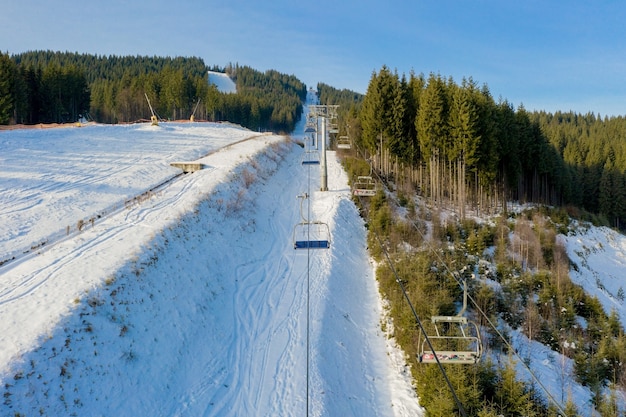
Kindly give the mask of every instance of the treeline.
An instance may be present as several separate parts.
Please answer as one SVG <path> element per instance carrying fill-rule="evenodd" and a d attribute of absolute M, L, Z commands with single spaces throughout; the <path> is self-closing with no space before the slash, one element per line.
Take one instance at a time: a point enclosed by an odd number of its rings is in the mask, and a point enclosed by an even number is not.
<path fill-rule="evenodd" d="M 439 75 L 431 74 L 428 78 L 411 73 L 408 80 L 384 67 L 372 77 L 359 115 L 362 129 L 361 146 L 376 157 L 376 163 L 385 175 L 410 170 L 406 175 L 422 193 L 436 202 L 449 202 L 457 207 L 463 218 L 467 205 L 485 209 L 498 207 L 511 200 L 540 202 L 550 204 L 559 204 L 568 201 L 571 192 L 567 168 L 558 154 L 548 142 L 537 125 L 532 123 L 527 112 L 522 107 L 517 111 L 506 101 L 495 102 L 486 86 L 479 87 L 472 79 L 463 79 L 460 85 Z"/>
<path fill-rule="evenodd" d="M 354 138 L 365 157 L 370 157 L 383 176 L 391 176 L 403 186 L 412 186 L 436 203 L 444 203 L 454 205 L 463 218 L 467 207 L 485 211 L 506 208 L 506 201 L 533 202 L 562 206 L 573 205 L 604 216 L 618 226 L 626 208 L 624 173 L 626 166 L 623 139 L 626 135 L 626 123 L 622 117 L 600 119 L 590 115 L 583 116 L 527 112 L 521 105 L 517 110 L 506 100 L 495 101 L 486 85 L 480 86 L 470 78 L 461 80 L 461 84 L 437 74 L 401 76 L 385 67 L 373 74 L 359 112 L 360 135 Z"/>
<path fill-rule="evenodd" d="M 237 94 L 216 94 L 216 89 L 211 92 L 209 115 L 213 120 L 229 120 L 243 125 L 254 130 L 268 130 L 278 132 L 292 132 L 300 118 L 302 111 L 302 104 L 306 99 L 306 86 L 293 75 L 282 74 L 274 70 L 269 70 L 263 73 L 249 67 L 229 64 L 224 71 L 236 82 Z"/>
<path fill-rule="evenodd" d="M 44 66 L 20 65 L 6 54 L 0 54 L 0 124 L 19 123 L 59 122 L 77 120 L 79 116 L 89 109 L 90 95 L 84 71 L 78 66 L 71 64 L 62 66 L 58 63 L 50 63 Z"/>
<path fill-rule="evenodd" d="M 230 65 L 226 68 L 213 67 L 212 70 L 222 71 L 229 70 L 231 76 L 237 79 L 238 94 L 224 94 L 208 83 L 208 68 L 200 58 L 192 57 L 105 56 L 64 52 L 35 51 L 14 55 L 0 54 L 0 123 L 58 123 L 75 122 L 82 116 L 103 123 L 117 123 L 132 122 L 150 118 L 151 112 L 146 97 L 147 96 L 158 118 L 171 120 L 195 118 L 215 121 L 226 120 L 256 130 L 292 131 L 299 117 L 307 87 L 293 76 L 284 75 L 272 70 L 262 73 L 251 68 Z"/>
<path fill-rule="evenodd" d="M 486 84 L 480 87 L 471 79 L 463 79 L 460 85 L 433 73 L 428 78 L 411 73 L 408 79 L 383 67 L 377 74 L 373 74 L 365 96 L 346 90 L 339 90 L 322 83 L 317 85 L 321 104 L 339 104 L 340 134 L 350 133 L 365 157 L 375 156 L 373 161 L 384 175 L 393 175 L 398 182 L 409 182 L 435 201 L 447 200 L 457 204 L 460 210 L 467 204 L 486 209 L 511 200 L 523 202 L 530 201 L 566 206 L 575 214 L 574 207 L 593 214 L 592 220 L 623 229 L 626 210 L 626 117 L 603 117 L 592 113 L 580 114 L 569 112 L 528 112 L 521 105 L 517 110 L 506 100 L 494 101 Z"/>
<path fill-rule="evenodd" d="M 338 111 L 346 113 L 353 109 L 358 110 L 363 100 L 363 95 L 347 89 L 338 89 L 327 84 L 321 82 L 317 84 L 317 93 L 319 98 L 320 104 L 327 105 L 327 104 L 338 105 L 340 106 Z"/>
<path fill-rule="evenodd" d="M 570 169 L 572 197 L 571 204 L 593 213 L 599 213 L 606 219 L 606 223 L 624 230 L 626 214 L 626 118 L 622 116 L 602 118 L 591 113 L 582 115 L 571 112 L 557 112 L 553 114 L 542 112 L 537 112 L 531 115 L 532 122 L 538 125 L 549 142 L 556 150 Z"/>
<path fill-rule="evenodd" d="M 317 92 L 320 104 L 325 105 L 339 105 L 337 110 L 339 123 L 338 124 L 339 132 L 336 136 L 346 136 L 353 138 L 360 136 L 360 124 L 358 120 L 358 115 L 363 101 L 364 95 L 355 92 L 347 89 L 338 89 L 324 83 L 317 83 Z"/>

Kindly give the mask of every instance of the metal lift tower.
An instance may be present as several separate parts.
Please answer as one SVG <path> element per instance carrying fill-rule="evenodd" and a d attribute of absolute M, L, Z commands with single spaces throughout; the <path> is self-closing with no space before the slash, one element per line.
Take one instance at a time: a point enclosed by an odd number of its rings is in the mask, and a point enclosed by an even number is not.
<path fill-rule="evenodd" d="M 321 171 L 320 191 L 328 191 L 327 180 L 326 146 L 327 139 L 326 135 L 327 129 L 327 124 L 328 122 L 331 126 L 336 125 L 337 115 L 337 109 L 340 105 L 309 105 L 309 116 L 321 119 L 321 145 L 320 167 Z"/>

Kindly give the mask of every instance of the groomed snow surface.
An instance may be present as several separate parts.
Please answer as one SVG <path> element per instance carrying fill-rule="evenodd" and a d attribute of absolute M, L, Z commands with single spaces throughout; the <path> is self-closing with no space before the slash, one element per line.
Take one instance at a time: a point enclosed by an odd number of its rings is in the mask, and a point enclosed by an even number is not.
<path fill-rule="evenodd" d="M 0 132 L 0 310 L 0 415 L 155 416 L 404 416 L 424 415 L 411 386 L 410 372 L 392 340 L 380 330 L 383 314 L 372 267 L 366 249 L 365 228 L 350 198 L 347 178 L 333 152 L 328 152 L 328 192 L 319 192 L 319 167 L 301 166 L 302 148 L 286 137 L 258 134 L 235 126 L 206 123 L 163 123 L 159 126 L 92 126 Z M 329 224 L 332 248 L 325 250 L 293 250 L 293 226 L 302 220 L 298 195 L 309 193 L 303 204 L 305 216 Z M 204 170 L 182 175 L 170 162 L 195 161 L 203 164 Z"/>

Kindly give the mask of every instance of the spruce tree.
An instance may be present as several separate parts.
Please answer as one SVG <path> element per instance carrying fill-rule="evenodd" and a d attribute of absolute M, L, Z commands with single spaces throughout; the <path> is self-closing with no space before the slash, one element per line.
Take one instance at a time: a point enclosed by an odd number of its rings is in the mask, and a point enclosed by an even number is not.
<path fill-rule="evenodd" d="M 430 196 L 436 201 L 440 201 L 443 195 L 443 170 L 445 166 L 443 160 L 448 134 L 448 98 L 446 82 L 442 78 L 431 73 L 428 79 L 428 83 L 420 98 L 420 107 L 416 119 L 416 129 L 422 156 L 427 162 L 430 175 L 429 188 Z"/>
<path fill-rule="evenodd" d="M 15 98 L 14 91 L 14 87 L 17 70 L 16 66 L 7 54 L 2 54 L 0 51 L 0 124 L 8 124 L 12 116 Z"/>

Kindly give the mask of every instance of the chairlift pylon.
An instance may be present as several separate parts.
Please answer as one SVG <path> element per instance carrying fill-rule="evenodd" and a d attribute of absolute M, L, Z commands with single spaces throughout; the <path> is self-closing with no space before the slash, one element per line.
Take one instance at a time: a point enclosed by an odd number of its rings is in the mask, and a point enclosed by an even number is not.
<path fill-rule="evenodd" d="M 463 281 L 464 290 L 463 307 L 461 311 L 455 316 L 431 316 L 435 334 L 427 335 L 433 348 L 426 346 L 427 339 L 423 340 L 420 347 L 419 362 L 424 363 L 437 363 L 474 364 L 480 360 L 482 353 L 482 344 L 478 327 L 475 323 L 468 320 L 464 315 L 467 303 L 467 289 L 466 282 Z"/>
<path fill-rule="evenodd" d="M 298 195 L 298 197 L 302 199 L 300 205 L 300 212 L 302 220 L 294 226 L 293 235 L 293 239 L 294 249 L 326 249 L 330 248 L 330 233 L 328 225 L 326 223 L 319 221 L 311 221 L 306 218 L 303 213 L 303 203 L 305 199 L 308 199 L 308 194 Z"/>

